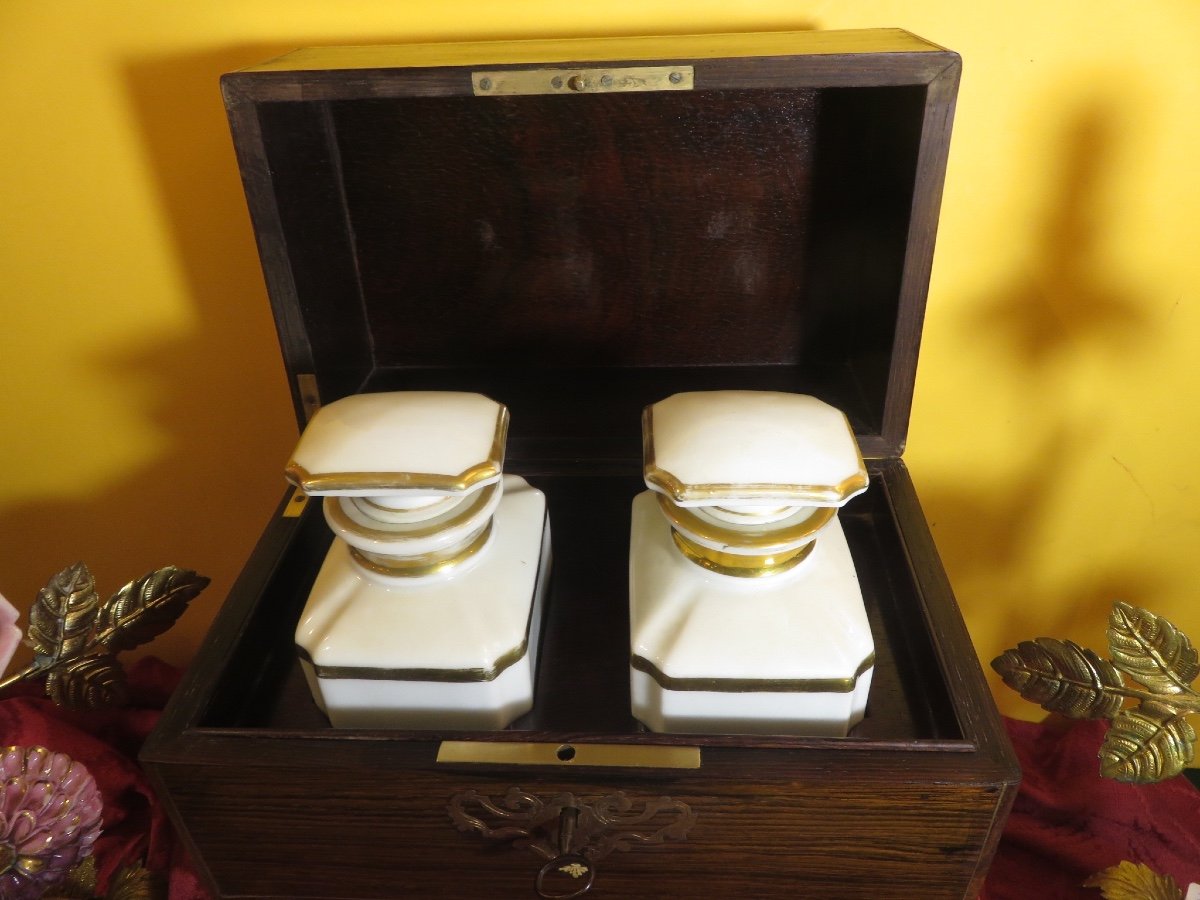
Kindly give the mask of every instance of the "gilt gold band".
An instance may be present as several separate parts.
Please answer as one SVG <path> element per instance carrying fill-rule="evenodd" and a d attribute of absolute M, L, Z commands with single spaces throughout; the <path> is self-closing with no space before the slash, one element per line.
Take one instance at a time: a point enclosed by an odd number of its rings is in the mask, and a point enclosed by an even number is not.
<path fill-rule="evenodd" d="M 836 507 L 813 507 L 811 514 L 793 523 L 772 523 L 770 530 L 760 527 L 752 531 L 738 526 L 721 524 L 699 515 L 689 508 L 677 506 L 666 494 L 656 494 L 659 507 L 673 528 L 700 539 L 723 546 L 734 546 L 765 555 L 777 553 L 816 533 L 833 519 L 838 511 Z"/>
<path fill-rule="evenodd" d="M 777 500 L 782 503 L 812 505 L 840 505 L 867 487 L 869 480 L 861 454 L 855 443 L 858 460 L 858 469 L 838 484 L 826 485 L 777 484 L 773 483 L 738 484 L 687 484 L 657 465 L 653 434 L 653 404 L 644 408 L 642 418 L 644 475 L 647 486 L 664 493 L 678 503 L 693 501 L 715 501 Z"/>
<path fill-rule="evenodd" d="M 413 681 L 461 684 L 492 681 L 513 665 L 525 657 L 528 650 L 528 631 L 525 639 L 516 647 L 503 654 L 489 667 L 466 669 L 406 668 L 376 668 L 370 667 L 317 665 L 304 647 L 296 645 L 298 656 L 312 667 L 314 673 L 318 678 L 334 680 Z"/>
<path fill-rule="evenodd" d="M 455 493 L 463 493 L 484 482 L 498 478 L 502 472 L 504 453 L 509 422 L 508 408 L 502 405 L 498 411 L 489 458 L 457 474 L 390 472 L 333 472 L 311 473 L 293 459 L 284 467 L 287 479 L 310 495 L 348 492 L 379 494 L 397 490 L 425 490 Z"/>
<path fill-rule="evenodd" d="M 746 555 L 716 551 L 693 542 L 672 528 L 672 537 L 676 545 L 688 560 L 708 570 L 724 575 L 747 578 L 767 577 L 789 571 L 809 556 L 815 545 L 814 540 L 798 548 L 778 554 Z"/>
<path fill-rule="evenodd" d="M 664 689 L 676 691 L 699 691 L 729 693 L 755 693 L 760 692 L 783 693 L 851 693 L 857 688 L 859 678 L 875 665 L 875 657 L 873 651 L 863 660 L 850 677 L 783 679 L 675 677 L 664 674 L 654 663 L 638 655 L 631 655 L 631 667 L 648 675 Z"/>
<path fill-rule="evenodd" d="M 329 497 L 324 499 L 326 515 L 335 528 L 350 532 L 369 539 L 380 541 L 413 540 L 430 536 L 458 526 L 476 516 L 482 508 L 492 501 L 496 492 L 502 489 L 501 481 L 483 487 L 454 508 L 453 516 L 449 511 L 431 519 L 407 524 L 396 524 L 389 527 L 373 528 L 354 519 L 343 509 L 340 497 Z"/>
<path fill-rule="evenodd" d="M 450 549 L 409 557 L 389 557 L 373 554 L 367 554 L 354 547 L 349 547 L 351 556 L 357 564 L 376 574 L 392 577 L 421 577 L 448 570 L 472 557 L 485 547 L 492 530 L 492 520 L 489 519 L 485 526 L 468 543 Z"/>

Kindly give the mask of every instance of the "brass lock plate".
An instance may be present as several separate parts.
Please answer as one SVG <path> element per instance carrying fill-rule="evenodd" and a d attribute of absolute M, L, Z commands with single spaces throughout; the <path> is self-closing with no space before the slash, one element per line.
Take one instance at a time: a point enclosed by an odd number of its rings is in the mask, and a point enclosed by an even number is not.
<path fill-rule="evenodd" d="M 697 769 L 701 766 L 700 748 L 691 746 L 573 743 L 569 744 L 495 741 L 442 741 L 437 757 L 437 763 L 594 766 L 646 768 Z"/>

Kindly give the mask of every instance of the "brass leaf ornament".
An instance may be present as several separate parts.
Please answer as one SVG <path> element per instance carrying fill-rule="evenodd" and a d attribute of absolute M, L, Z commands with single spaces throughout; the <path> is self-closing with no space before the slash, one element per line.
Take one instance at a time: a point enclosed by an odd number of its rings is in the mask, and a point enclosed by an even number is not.
<path fill-rule="evenodd" d="M 1159 702 L 1145 701 L 1137 707 L 1123 711 L 1114 718 L 1100 751 L 1101 775 L 1117 780 L 1135 783 L 1151 783 L 1164 780 L 1180 773 L 1194 755 L 1195 732 L 1184 714 Z"/>
<path fill-rule="evenodd" d="M 97 880 L 94 856 L 89 856 L 72 870 L 66 881 L 42 896 L 42 900 L 166 900 L 167 894 L 164 881 L 139 863 L 134 863 L 121 868 L 110 878 L 107 891 L 101 896 L 96 894 Z"/>
<path fill-rule="evenodd" d="M 148 642 L 170 628 L 209 581 L 192 571 L 166 567 L 152 572 L 124 586 L 99 609 L 94 641 L 113 652 L 131 649 Z"/>
<path fill-rule="evenodd" d="M 83 563 L 76 563 L 55 575 L 39 593 L 30 612 L 30 623 L 27 634 L 27 643 L 33 647 L 38 658 L 43 663 L 52 663 L 61 658 L 69 658 L 78 654 L 86 643 L 96 617 L 99 601 L 92 575 Z"/>
<path fill-rule="evenodd" d="M 161 879 L 139 864 L 134 864 L 119 870 L 110 883 L 104 900 L 153 900 L 166 897 L 167 893 Z"/>
<path fill-rule="evenodd" d="M 1110 616 L 1108 634 L 1111 654 L 1117 668 L 1134 678 L 1156 693 L 1177 694 L 1191 692 L 1190 686 L 1200 673 L 1200 656 L 1186 636 L 1165 619 L 1142 609 L 1135 608 L 1124 603 L 1116 603 Z"/>
<path fill-rule="evenodd" d="M 195 597 L 209 584 L 209 579 L 190 570 L 170 566 L 158 569 L 126 585 L 105 602 L 100 602 L 91 573 L 83 563 L 77 563 L 56 574 L 39 593 L 31 609 L 26 641 L 35 651 L 34 661 L 25 669 L 0 682 L 0 690 L 23 679 L 46 675 L 46 692 L 57 704 L 71 708 L 97 708 L 123 705 L 129 699 L 125 673 L 115 653 L 145 644 L 171 627 Z"/>
<path fill-rule="evenodd" d="M 1108 719 L 1112 722 L 1099 753 L 1102 775 L 1119 781 L 1142 784 L 1162 781 L 1179 774 L 1193 759 L 1196 734 L 1186 715 L 1200 711 L 1200 694 L 1191 686 L 1200 673 L 1200 656 L 1185 634 L 1163 617 L 1123 602 L 1114 603 L 1107 632 L 1111 662 L 1072 642 L 1046 638 L 1022 642 L 991 662 L 1006 684 L 1047 711 L 1073 718 Z M 1141 683 L 1142 688 L 1126 685 L 1123 674 Z"/>
<path fill-rule="evenodd" d="M 81 656 L 66 662 L 49 672 L 46 687 L 47 693 L 55 703 L 66 708 L 87 709 L 117 707 L 125 705 L 129 698 L 126 675 L 119 662 L 110 654 L 102 653 L 97 655 Z"/>
<path fill-rule="evenodd" d="M 95 855 L 89 855 L 72 869 L 63 883 L 51 892 L 47 900 L 90 900 L 95 895 L 97 882 Z"/>
<path fill-rule="evenodd" d="M 1125 699 L 1118 691 L 1124 688 L 1123 679 L 1112 663 L 1101 659 L 1091 650 L 1084 649 L 1070 641 L 1061 641 L 1051 638 L 1040 638 L 1035 641 L 1024 641 L 1014 650 L 1009 650 L 991 663 L 1008 685 L 1019 692 L 1024 698 L 1040 704 L 1046 709 L 1075 718 L 1112 718 L 1121 708 Z"/>
<path fill-rule="evenodd" d="M 1171 876 L 1158 874 L 1143 864 L 1124 861 L 1090 877 L 1082 886 L 1100 889 L 1104 900 L 1183 900 L 1184 894 Z"/>

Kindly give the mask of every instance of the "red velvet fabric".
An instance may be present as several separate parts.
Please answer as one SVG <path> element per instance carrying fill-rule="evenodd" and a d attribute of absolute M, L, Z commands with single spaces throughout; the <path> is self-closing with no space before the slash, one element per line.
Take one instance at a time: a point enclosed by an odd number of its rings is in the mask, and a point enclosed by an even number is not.
<path fill-rule="evenodd" d="M 156 659 L 146 657 L 130 667 L 131 704 L 123 710 L 75 711 L 61 709 L 43 695 L 40 685 L 18 685 L 6 691 L 0 702 L 0 746 L 42 746 L 66 754 L 83 764 L 95 779 L 104 801 L 103 831 L 94 848 L 100 893 L 104 892 L 112 875 L 123 866 L 140 862 L 169 882 L 169 900 L 211 900 L 174 836 L 166 814 L 137 761 L 138 750 L 159 719 L 163 705 L 178 682 L 180 672 Z"/>
<path fill-rule="evenodd" d="M 1128 785 L 1100 777 L 1097 754 L 1107 729 L 1105 721 L 1054 721 L 1038 724 L 1009 720 L 1005 721 L 1023 771 L 1022 784 L 980 900 L 1100 900 L 1100 890 L 1081 886 L 1088 877 L 1123 861 L 1142 863 L 1160 874 L 1172 876 L 1184 892 L 1192 881 L 1200 884 L 1200 792 L 1182 776 L 1154 785 Z"/>

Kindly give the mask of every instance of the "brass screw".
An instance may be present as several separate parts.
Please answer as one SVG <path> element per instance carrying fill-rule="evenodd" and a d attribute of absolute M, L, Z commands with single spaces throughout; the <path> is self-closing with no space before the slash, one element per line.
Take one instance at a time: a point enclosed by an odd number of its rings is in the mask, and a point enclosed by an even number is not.
<path fill-rule="evenodd" d="M 613 83 L 612 75 L 604 74 L 601 79 L 601 85 L 604 87 L 611 87 Z"/>
<path fill-rule="evenodd" d="M 479 88 L 484 91 L 491 90 L 492 86 L 492 82 L 490 78 L 485 77 L 480 80 L 479 84 Z"/>
<path fill-rule="evenodd" d="M 678 72 L 671 72 L 669 76 L 669 81 L 673 84 L 678 84 L 682 82 L 683 78 L 682 73 Z"/>
<path fill-rule="evenodd" d="M 574 91 L 580 92 L 586 89 L 587 85 L 586 79 L 580 75 L 575 75 L 570 78 L 567 83 L 569 88 Z"/>
<path fill-rule="evenodd" d="M 551 86 L 556 89 L 561 89 L 563 85 L 563 79 L 559 76 L 554 76 L 551 81 Z"/>

